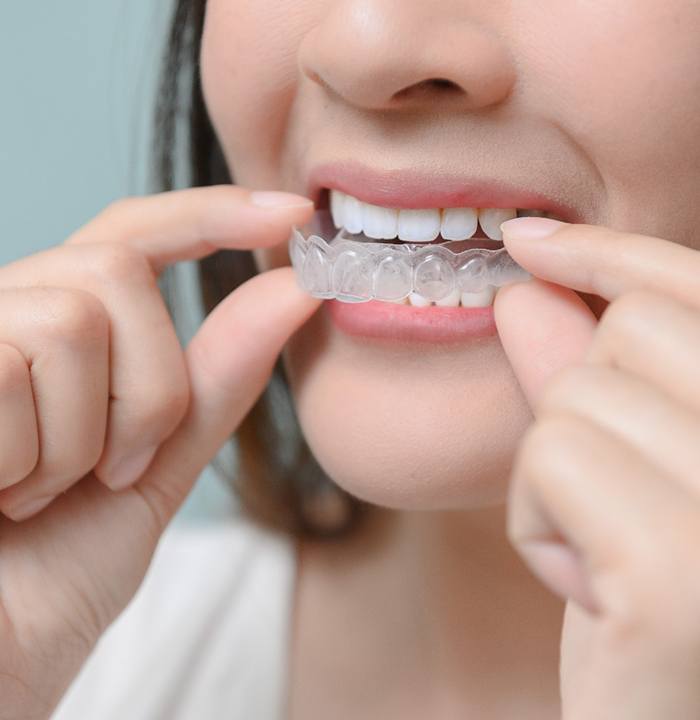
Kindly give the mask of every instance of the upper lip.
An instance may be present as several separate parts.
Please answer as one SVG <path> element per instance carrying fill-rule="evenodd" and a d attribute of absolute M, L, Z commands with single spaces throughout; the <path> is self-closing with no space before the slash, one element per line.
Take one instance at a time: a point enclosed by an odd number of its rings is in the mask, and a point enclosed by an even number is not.
<path fill-rule="evenodd" d="M 390 171 L 377 171 L 355 161 L 325 163 L 314 166 L 309 175 L 306 190 L 308 196 L 318 205 L 324 189 L 337 189 L 364 202 L 385 207 L 410 209 L 445 208 L 454 207 L 534 209 L 543 211 L 561 220 L 573 223 L 582 222 L 579 212 L 573 207 L 565 204 L 534 189 L 517 187 L 502 178 L 492 177 L 428 173 L 403 168 Z"/>

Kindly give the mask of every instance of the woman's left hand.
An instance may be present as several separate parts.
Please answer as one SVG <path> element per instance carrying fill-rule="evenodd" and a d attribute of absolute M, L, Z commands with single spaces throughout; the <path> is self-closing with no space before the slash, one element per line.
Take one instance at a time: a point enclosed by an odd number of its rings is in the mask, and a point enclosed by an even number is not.
<path fill-rule="evenodd" d="M 562 637 L 560 675 L 564 720 L 688 720 L 700 718 L 700 252 L 659 238 L 615 232 L 606 228 L 531 218 L 504 223 L 504 242 L 511 255 L 538 279 L 504 288 L 496 296 L 495 313 L 501 341 L 535 415 L 516 456 L 508 500 L 508 537 L 535 575 L 567 601 Z M 571 289 L 605 298 L 609 303 L 600 320 Z"/>

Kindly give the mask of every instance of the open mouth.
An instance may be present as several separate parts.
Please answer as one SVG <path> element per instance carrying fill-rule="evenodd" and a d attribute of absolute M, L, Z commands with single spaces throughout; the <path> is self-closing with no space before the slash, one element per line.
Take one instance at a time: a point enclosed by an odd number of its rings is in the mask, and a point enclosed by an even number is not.
<path fill-rule="evenodd" d="M 500 223 L 516 217 L 531 216 L 555 217 L 540 209 L 447 207 L 441 208 L 407 208 L 385 207 L 363 201 L 338 189 L 321 189 L 317 202 L 317 212 L 312 224 L 294 233 L 290 243 L 290 255 L 304 288 L 318 297 L 352 303 L 374 300 L 423 308 L 428 306 L 475 308 L 486 308 L 492 306 L 497 288 L 507 283 L 527 278 L 528 274 L 511 259 L 503 245 Z"/>
<path fill-rule="evenodd" d="M 515 217 L 538 216 L 574 223 L 585 222 L 580 209 L 566 197 L 566 185 L 548 193 L 533 182 L 514 183 L 505 173 L 481 172 L 452 174 L 429 167 L 396 167 L 381 171 L 350 158 L 312 166 L 306 180 L 306 195 L 313 199 L 318 210 L 308 225 L 294 229 L 289 241 L 289 256 L 300 286 L 315 297 L 330 301 L 323 306 L 338 328 L 353 335 L 405 341 L 454 342 L 497 334 L 492 303 L 499 287 L 532 278 L 509 254 L 502 241 L 500 224 Z"/>

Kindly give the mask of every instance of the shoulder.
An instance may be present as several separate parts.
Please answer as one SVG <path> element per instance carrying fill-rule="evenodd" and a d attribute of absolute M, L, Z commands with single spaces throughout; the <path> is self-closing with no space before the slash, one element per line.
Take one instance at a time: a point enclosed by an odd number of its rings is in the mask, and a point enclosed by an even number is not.
<path fill-rule="evenodd" d="M 71 720 L 88 717 L 113 718 L 183 720 L 196 717 L 245 716 L 261 718 L 276 717 L 284 682 L 289 621 L 295 573 L 295 552 L 290 539 L 263 529 L 241 516 L 208 524 L 174 522 L 163 535 L 141 587 L 128 606 L 103 635 L 51 720 Z"/>

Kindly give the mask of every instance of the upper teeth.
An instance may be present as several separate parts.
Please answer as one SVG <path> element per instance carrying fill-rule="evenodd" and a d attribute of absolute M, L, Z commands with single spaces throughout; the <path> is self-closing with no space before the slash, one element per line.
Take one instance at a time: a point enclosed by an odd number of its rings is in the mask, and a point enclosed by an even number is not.
<path fill-rule="evenodd" d="M 544 214 L 537 211 L 519 211 L 515 209 L 489 208 L 401 209 L 383 207 L 363 202 L 352 196 L 337 190 L 330 190 L 330 207 L 335 226 L 353 234 L 363 233 L 371 239 L 393 239 L 397 237 L 401 240 L 409 242 L 430 242 L 441 236 L 446 240 L 465 240 L 474 236 L 480 223 L 483 231 L 491 240 L 502 241 L 500 224 L 521 214 Z"/>

